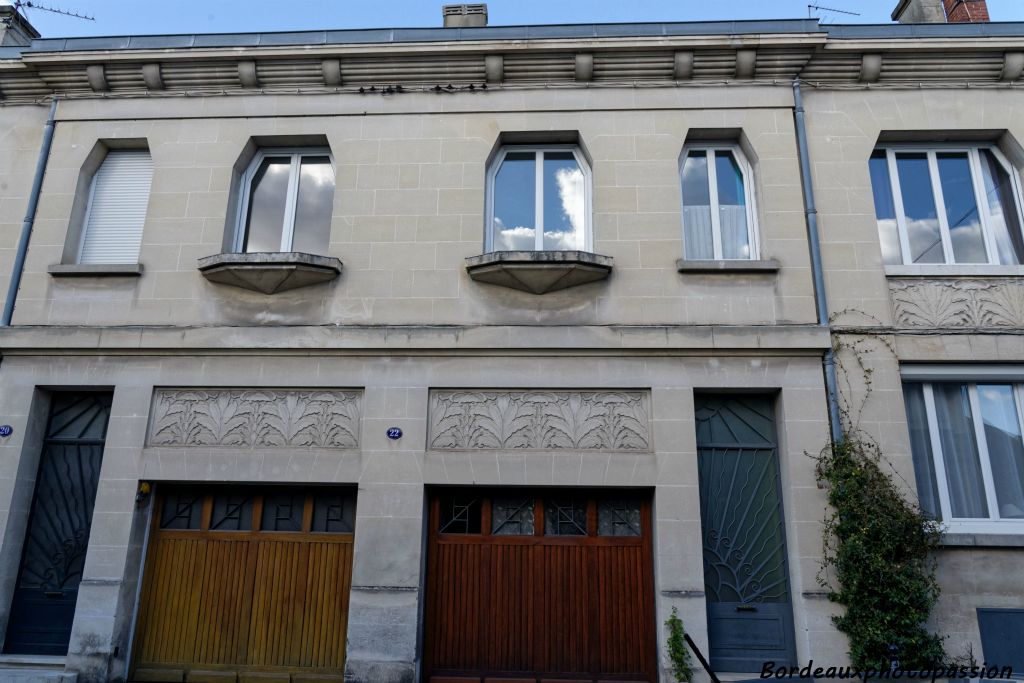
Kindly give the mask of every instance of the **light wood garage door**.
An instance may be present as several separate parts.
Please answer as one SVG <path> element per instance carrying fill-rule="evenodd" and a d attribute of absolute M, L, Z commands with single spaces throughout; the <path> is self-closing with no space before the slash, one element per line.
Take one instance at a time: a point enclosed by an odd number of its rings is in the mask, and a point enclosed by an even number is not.
<path fill-rule="evenodd" d="M 343 680 L 348 604 L 351 579 L 355 493 L 352 489 L 241 488 L 221 487 L 162 487 L 158 494 L 145 569 L 133 661 L 133 681 L 261 681 L 266 682 L 339 681 Z"/>

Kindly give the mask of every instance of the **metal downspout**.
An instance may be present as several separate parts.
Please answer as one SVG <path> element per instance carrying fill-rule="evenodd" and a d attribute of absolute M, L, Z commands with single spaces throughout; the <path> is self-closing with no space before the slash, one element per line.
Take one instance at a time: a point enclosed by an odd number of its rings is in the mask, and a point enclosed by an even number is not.
<path fill-rule="evenodd" d="M 799 78 L 793 80 L 796 133 L 800 162 L 806 221 L 818 324 L 830 329 L 828 308 L 822 262 L 817 215 L 806 133 L 805 115 Z M 833 349 L 830 346 L 823 356 L 823 364 L 832 440 L 835 445 L 843 441 L 843 433 L 839 403 L 837 374 Z"/>
<path fill-rule="evenodd" d="M 11 276 L 0 326 L 7 327 L 11 324 L 16 299 L 22 276 L 23 270 L 39 200 L 42 182 L 46 169 L 53 136 L 58 99 L 54 98 L 51 104 L 48 119 L 45 126 L 44 133 L 26 213 L 24 220 Z"/>

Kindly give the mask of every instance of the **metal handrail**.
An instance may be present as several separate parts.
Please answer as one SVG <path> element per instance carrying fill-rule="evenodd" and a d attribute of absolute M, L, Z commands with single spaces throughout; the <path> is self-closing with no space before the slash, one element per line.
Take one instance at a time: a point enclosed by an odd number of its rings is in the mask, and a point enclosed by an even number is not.
<path fill-rule="evenodd" d="M 687 644 L 694 653 L 707 673 L 708 673 L 713 683 L 721 683 L 700 650 L 692 639 L 689 634 L 684 632 L 683 636 Z"/>

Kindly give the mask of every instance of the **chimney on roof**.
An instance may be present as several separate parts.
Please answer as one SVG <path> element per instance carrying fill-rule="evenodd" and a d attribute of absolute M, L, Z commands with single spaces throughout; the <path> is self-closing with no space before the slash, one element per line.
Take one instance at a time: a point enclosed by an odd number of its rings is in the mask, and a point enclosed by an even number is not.
<path fill-rule="evenodd" d="M 39 33 L 12 5 L 6 4 L 0 0 L 0 47 L 25 46 L 29 45 L 33 39 L 41 37 Z"/>
<path fill-rule="evenodd" d="M 956 23 L 989 22 L 986 0 L 900 0 L 891 15 L 892 19 L 901 23 Z"/>
<path fill-rule="evenodd" d="M 443 14 L 444 28 L 483 27 L 487 25 L 488 17 L 486 4 L 466 4 L 444 5 L 442 10 Z"/>
<path fill-rule="evenodd" d="M 982 23 L 989 22 L 989 17 L 986 0 L 943 0 L 946 17 L 946 21 L 950 23 Z"/>
<path fill-rule="evenodd" d="M 943 7 L 943 0 L 901 0 L 891 14 L 892 19 L 901 23 L 945 23 L 946 17 Z"/>

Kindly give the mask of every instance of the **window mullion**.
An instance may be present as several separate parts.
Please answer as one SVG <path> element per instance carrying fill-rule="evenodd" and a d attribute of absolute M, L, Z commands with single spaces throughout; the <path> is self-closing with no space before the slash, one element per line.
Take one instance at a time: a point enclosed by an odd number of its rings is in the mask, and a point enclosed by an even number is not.
<path fill-rule="evenodd" d="M 539 251 L 543 251 L 544 247 L 544 210 L 543 155 L 543 151 L 537 151 L 535 154 L 535 250 Z"/>
<path fill-rule="evenodd" d="M 983 240 L 986 248 L 987 262 L 991 264 L 998 264 L 998 255 L 988 213 L 988 203 L 984 187 L 979 148 L 971 148 L 968 152 L 972 183 L 975 195 L 979 220 L 982 228 Z"/>
<path fill-rule="evenodd" d="M 944 251 L 945 264 L 952 264 L 956 263 L 952 245 L 948 220 L 945 208 L 944 195 L 942 191 L 935 151 L 927 151 L 927 158 L 936 214 L 939 221 L 940 235 Z"/>
<path fill-rule="evenodd" d="M 922 386 L 925 403 L 927 422 L 936 477 L 938 494 L 942 519 L 947 522 L 953 519 L 948 486 L 937 421 L 933 390 L 933 385 L 925 382 Z"/>
<path fill-rule="evenodd" d="M 999 513 L 987 442 L 976 384 L 968 384 L 968 392 L 979 455 L 989 514 L 989 518 L 994 520 L 999 519 Z"/>
<path fill-rule="evenodd" d="M 301 154 L 293 154 L 291 158 L 284 216 L 281 241 L 281 251 L 286 252 L 292 251 L 295 217 L 297 206 L 297 197 L 301 160 Z"/>
<path fill-rule="evenodd" d="M 708 171 L 709 197 L 712 226 L 713 248 L 713 255 L 715 259 L 723 259 L 723 253 L 720 223 L 721 221 L 719 209 L 718 191 L 716 169 L 716 161 L 715 150 L 707 149 Z"/>
<path fill-rule="evenodd" d="M 913 264 L 905 213 L 899 180 L 895 154 L 893 150 L 887 148 L 886 153 L 890 182 L 897 222 L 898 234 L 901 245 L 903 264 Z"/>

